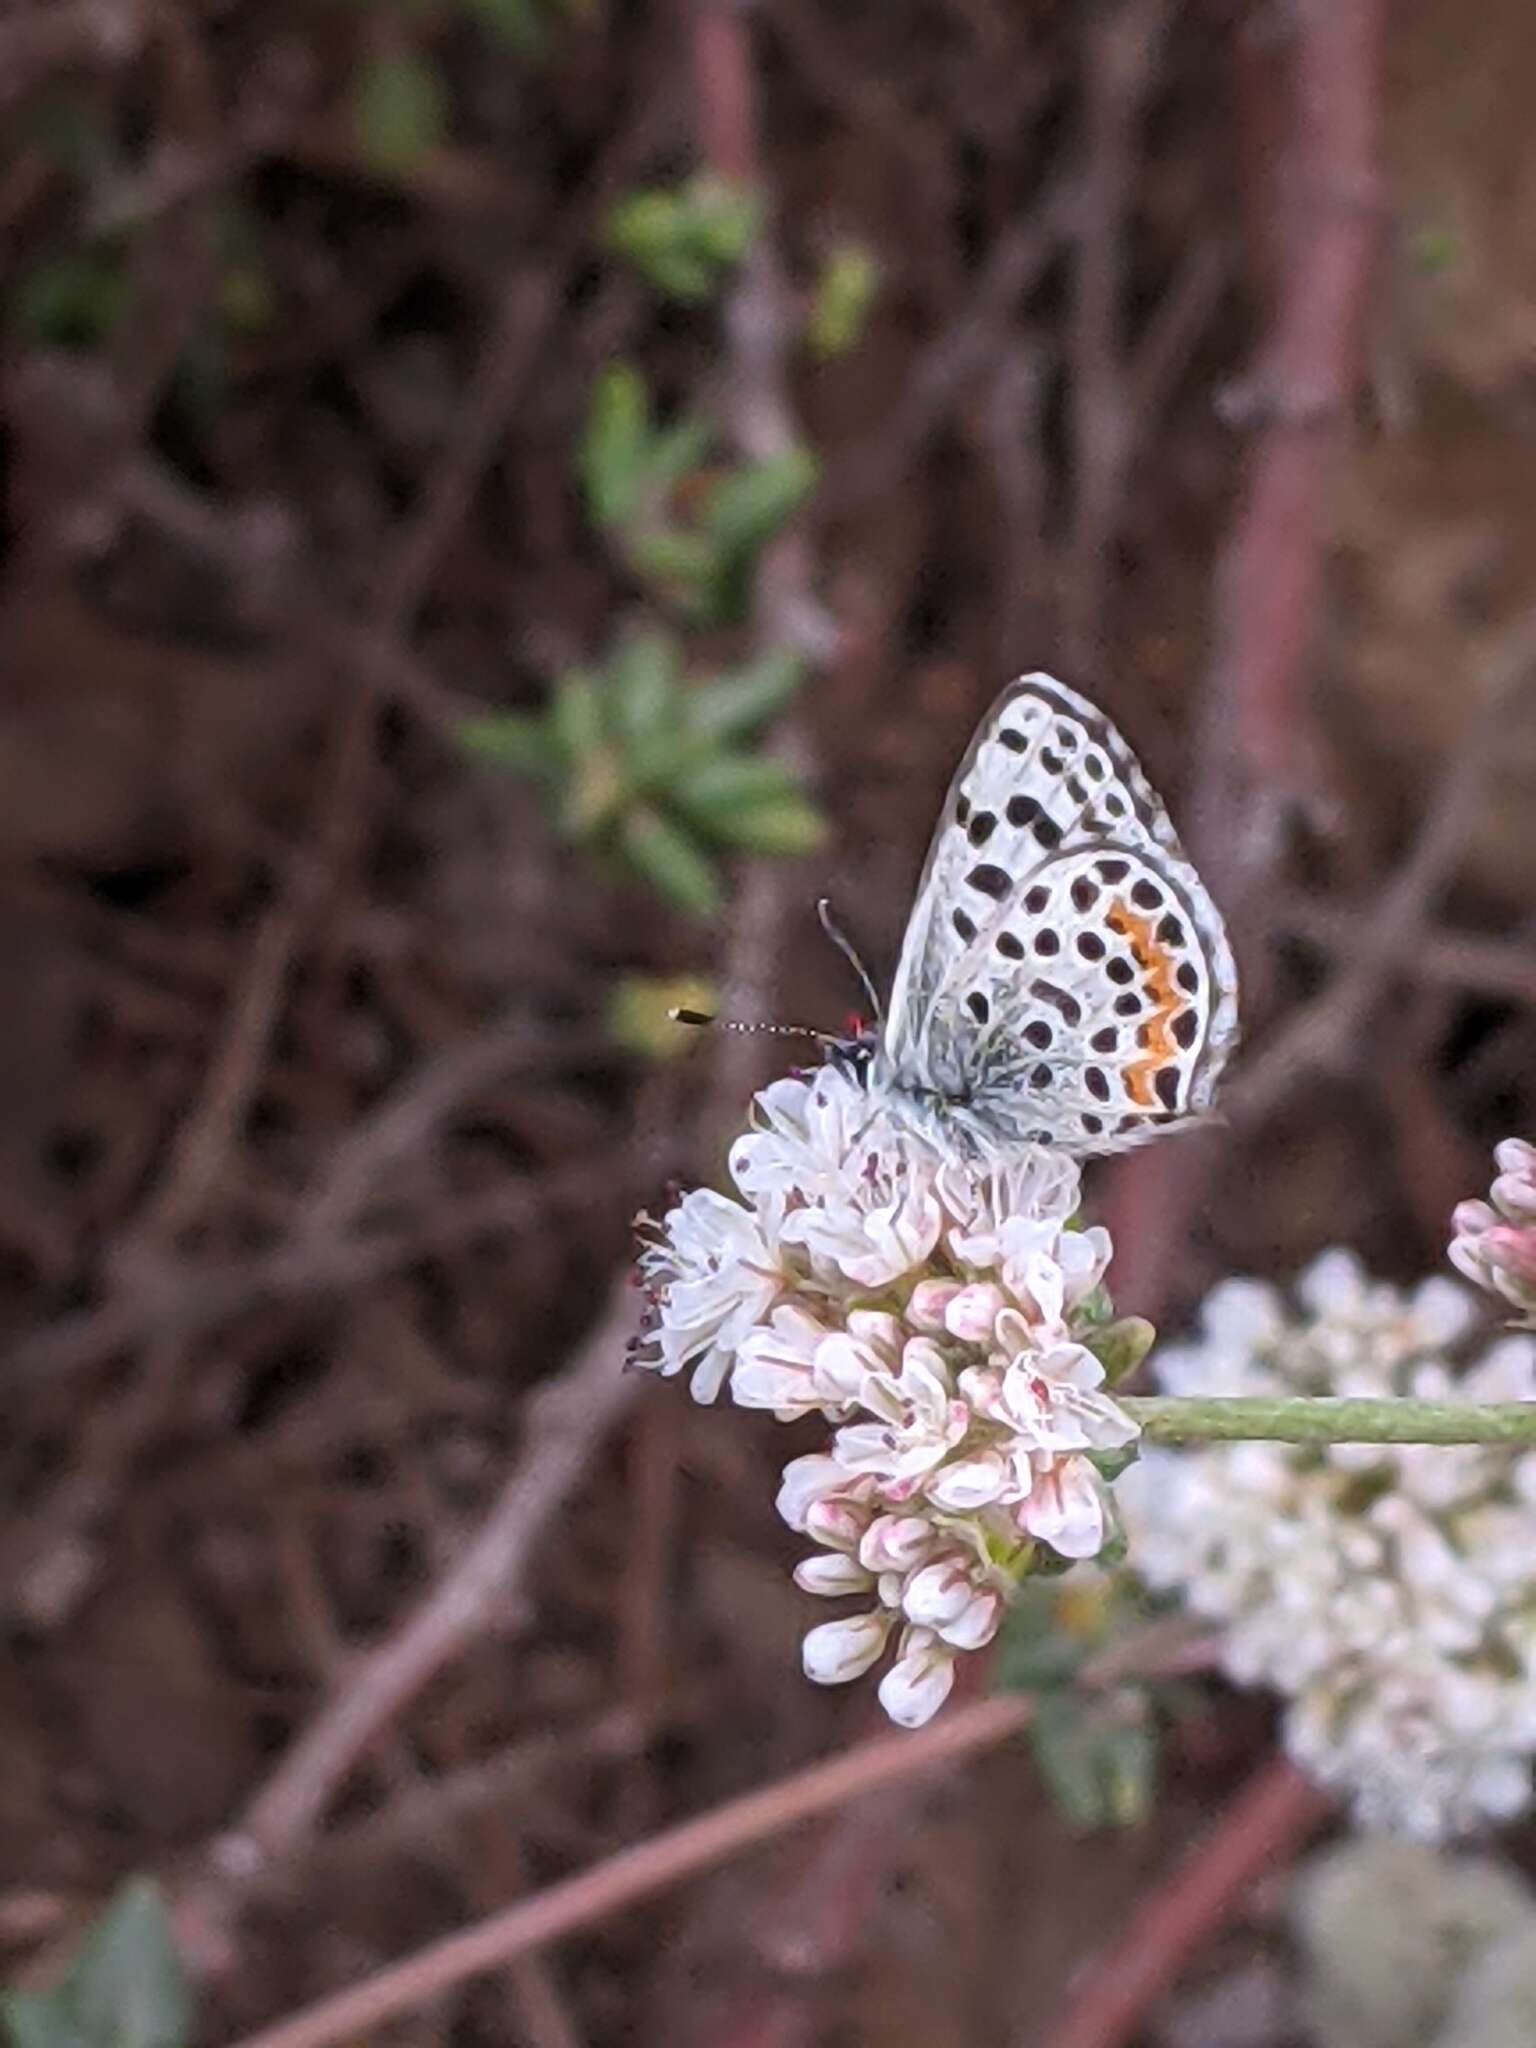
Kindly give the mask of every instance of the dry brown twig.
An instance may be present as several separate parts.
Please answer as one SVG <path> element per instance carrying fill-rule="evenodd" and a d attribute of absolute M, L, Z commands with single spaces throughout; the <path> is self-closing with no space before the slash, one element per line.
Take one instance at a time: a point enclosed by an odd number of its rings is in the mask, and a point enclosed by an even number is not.
<path fill-rule="evenodd" d="M 1007 1741 L 1027 1727 L 1033 1707 L 1026 1695 L 1003 1695 L 960 1706 L 916 1732 L 882 1734 L 619 1852 L 604 1862 L 439 1942 L 357 1986 L 242 2042 L 238 2048 L 320 2048 L 418 2006 L 472 1976 L 502 1966 L 741 1851 L 882 1790 L 904 1792 L 933 1769 Z M 1100 1690 L 1164 1671 L 1188 1671 L 1201 1644 L 1198 1631 L 1178 1621 L 1157 1623 L 1131 1636 L 1083 1668 L 1081 1683 Z M 911 1811 L 904 1797 L 899 1812 Z"/>
<path fill-rule="evenodd" d="M 1069 2008 L 1046 2038 L 1043 2048 L 1121 2048 L 1138 2034 L 1150 2007 L 1176 1983 L 1183 1968 L 1233 1913 L 1250 1885 L 1264 1870 L 1291 1857 L 1331 1815 L 1330 1803 L 1285 1760 L 1273 1759 L 1254 1776 L 1172 1874 L 1162 1882 L 1122 1934 L 1088 1964 Z"/>
<path fill-rule="evenodd" d="M 209 1877 L 183 1894 L 178 1929 L 192 1957 L 211 1961 L 222 1951 L 227 1914 L 241 1886 L 302 1849 L 343 1780 L 365 1750 L 443 1666 L 493 1623 L 512 1630 L 525 1620 L 526 1580 L 535 1546 L 554 1508 L 564 1500 L 599 1444 L 636 1398 L 640 1380 L 619 1370 L 636 1318 L 636 1300 L 625 1275 L 581 1350 L 564 1372 L 527 1399 L 522 1451 L 470 1544 L 401 1626 L 358 1660 L 335 1697 L 290 1748 L 235 1824 L 211 1847 Z"/>
<path fill-rule="evenodd" d="M 788 394 L 792 301 L 769 221 L 756 236 L 725 307 L 726 357 L 721 387 L 721 408 L 737 447 L 759 460 L 782 454 L 800 443 Z M 696 115 L 702 158 L 726 176 L 756 189 L 764 186 L 763 152 L 749 18 L 729 0 L 687 0 Z M 769 1019 L 788 912 L 788 880 L 780 864 L 756 860 L 747 866 L 734 908 L 730 943 L 722 974 L 723 1007 L 741 1021 Z M 808 658 L 824 660 L 836 650 L 836 631 L 815 597 L 810 549 L 802 533 L 792 529 L 778 536 L 760 559 L 754 602 L 753 633 L 761 648 L 792 648 Z M 742 1033 L 721 1034 L 716 1042 L 711 1126 L 731 1130 L 762 1073 L 763 1042 Z M 792 721 L 778 739 L 780 753 L 802 768 L 809 764 L 805 740 Z"/>
<path fill-rule="evenodd" d="M 1298 10 L 1290 19 L 1290 119 L 1281 177 L 1264 197 L 1282 222 L 1284 260 L 1269 337 L 1252 385 L 1252 409 L 1261 424 L 1218 573 L 1215 635 L 1198 729 L 1191 800 L 1193 849 L 1232 925 L 1252 1014 L 1266 981 L 1258 913 L 1305 754 L 1302 700 L 1321 589 L 1324 510 L 1334 462 L 1363 366 L 1363 317 L 1382 217 L 1377 130 L 1386 0 L 1338 0 L 1335 5 Z M 1216 1162 L 1212 1141 L 1195 1138 L 1134 1156 L 1117 1167 L 1108 1193 L 1124 1288 L 1154 1319 L 1189 1223 Z M 1274 50 L 1265 49 L 1265 77 L 1273 76 Z"/>
<path fill-rule="evenodd" d="M 238 2043 L 238 2048 L 324 2048 L 423 2004 L 463 1982 L 612 1914 L 727 1858 L 879 1788 L 908 1780 L 1013 1737 L 1027 1724 L 1031 1707 L 1022 1697 L 984 1700 L 940 1719 L 917 1733 L 886 1735 L 727 1803 L 609 1858 L 605 1862 L 436 1943 L 351 1989 Z"/>
<path fill-rule="evenodd" d="M 1075 206 L 1071 369 L 1075 504 L 1066 571 L 1064 637 L 1068 659 L 1081 674 L 1093 673 L 1104 645 L 1111 580 L 1111 550 L 1121 510 L 1134 430 L 1121 334 L 1128 222 L 1137 118 L 1152 80 L 1171 10 L 1167 0 L 1136 0 L 1094 18 L 1083 35 L 1084 157 Z"/>
<path fill-rule="evenodd" d="M 1368 1015 L 1400 962 L 1415 959 L 1440 895 L 1452 877 L 1487 784 L 1508 744 L 1512 714 L 1536 677 L 1536 615 L 1520 621 L 1483 663 L 1481 702 L 1460 751 L 1440 783 L 1411 850 L 1385 890 L 1345 970 L 1270 1041 L 1228 1090 L 1224 1106 L 1230 1120 L 1250 1127 L 1262 1120 L 1308 1075 L 1324 1069 L 1347 1070 L 1360 1056 Z"/>

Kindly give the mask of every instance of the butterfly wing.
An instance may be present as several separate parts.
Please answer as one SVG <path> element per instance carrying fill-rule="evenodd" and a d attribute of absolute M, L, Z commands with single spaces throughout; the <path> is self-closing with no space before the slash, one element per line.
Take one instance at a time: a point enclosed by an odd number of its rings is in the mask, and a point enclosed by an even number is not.
<path fill-rule="evenodd" d="M 944 1102 L 953 1122 L 982 1148 L 1014 1142 L 1056 1142 L 1082 1154 L 1119 1149 L 1205 1110 L 1236 1036 L 1236 972 L 1219 913 L 1182 851 L 1166 813 L 1119 733 L 1086 699 L 1038 673 L 1013 683 L 983 720 L 951 786 L 930 849 L 899 962 L 882 1043 L 887 1076 L 895 1089 Z"/>

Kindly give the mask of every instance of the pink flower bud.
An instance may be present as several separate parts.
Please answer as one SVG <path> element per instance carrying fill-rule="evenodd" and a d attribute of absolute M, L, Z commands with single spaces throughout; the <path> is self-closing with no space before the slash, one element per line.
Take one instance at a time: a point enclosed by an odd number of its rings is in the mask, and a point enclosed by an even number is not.
<path fill-rule="evenodd" d="M 928 1334 L 938 1334 L 946 1328 L 946 1312 L 951 1301 L 965 1290 L 958 1281 L 930 1279 L 920 1282 L 914 1289 L 906 1309 L 906 1319 L 912 1328 Z"/>
<path fill-rule="evenodd" d="M 998 1316 L 1008 1304 L 1001 1289 L 990 1283 L 975 1283 L 960 1290 L 948 1304 L 945 1311 L 945 1326 L 951 1335 L 964 1342 L 983 1346 L 991 1344 Z"/>
<path fill-rule="evenodd" d="M 823 1498 L 812 1503 L 807 1511 L 803 1527 L 817 1543 L 852 1556 L 857 1553 L 868 1517 L 844 1500 Z"/>
<path fill-rule="evenodd" d="M 932 1548 L 936 1540 L 934 1525 L 924 1516 L 899 1516 L 885 1515 L 877 1518 L 863 1535 L 858 1554 L 860 1563 L 872 1571 L 905 1573 L 920 1563 Z"/>
<path fill-rule="evenodd" d="M 1489 1229 L 1482 1238 L 1482 1246 L 1490 1265 L 1512 1278 L 1525 1284 L 1536 1284 L 1536 1229 L 1502 1224 Z"/>

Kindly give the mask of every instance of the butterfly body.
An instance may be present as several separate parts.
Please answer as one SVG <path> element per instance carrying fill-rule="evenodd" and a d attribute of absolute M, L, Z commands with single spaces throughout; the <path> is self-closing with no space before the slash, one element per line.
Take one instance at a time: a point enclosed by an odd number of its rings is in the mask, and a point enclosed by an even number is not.
<path fill-rule="evenodd" d="M 872 1095 L 944 1144 L 988 1160 L 1032 1144 L 1058 1145 L 1080 1156 L 1123 1149 L 1205 1113 L 1237 1034 L 1236 972 L 1220 915 L 1182 849 L 1165 811 L 1119 733 L 1088 701 L 1047 675 L 1031 674 L 1010 685 L 983 720 L 951 784 L 928 854 L 901 953 L 888 1012 L 877 1041 L 852 1047 Z"/>

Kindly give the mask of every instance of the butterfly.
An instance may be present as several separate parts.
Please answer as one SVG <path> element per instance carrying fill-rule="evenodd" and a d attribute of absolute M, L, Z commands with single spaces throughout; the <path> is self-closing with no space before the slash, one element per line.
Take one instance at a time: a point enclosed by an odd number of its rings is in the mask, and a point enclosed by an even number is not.
<path fill-rule="evenodd" d="M 1164 808 L 1117 729 L 1083 697 L 1044 673 L 1013 681 L 985 715 L 952 781 L 923 869 L 879 1034 L 849 1047 L 872 1098 L 967 1155 L 991 1162 L 1024 1145 L 1055 1145 L 1078 1157 L 1111 1152 L 1145 1141 L 1206 1112 L 1237 1035 L 1237 974 L 1221 916 L 1184 853 Z"/>

